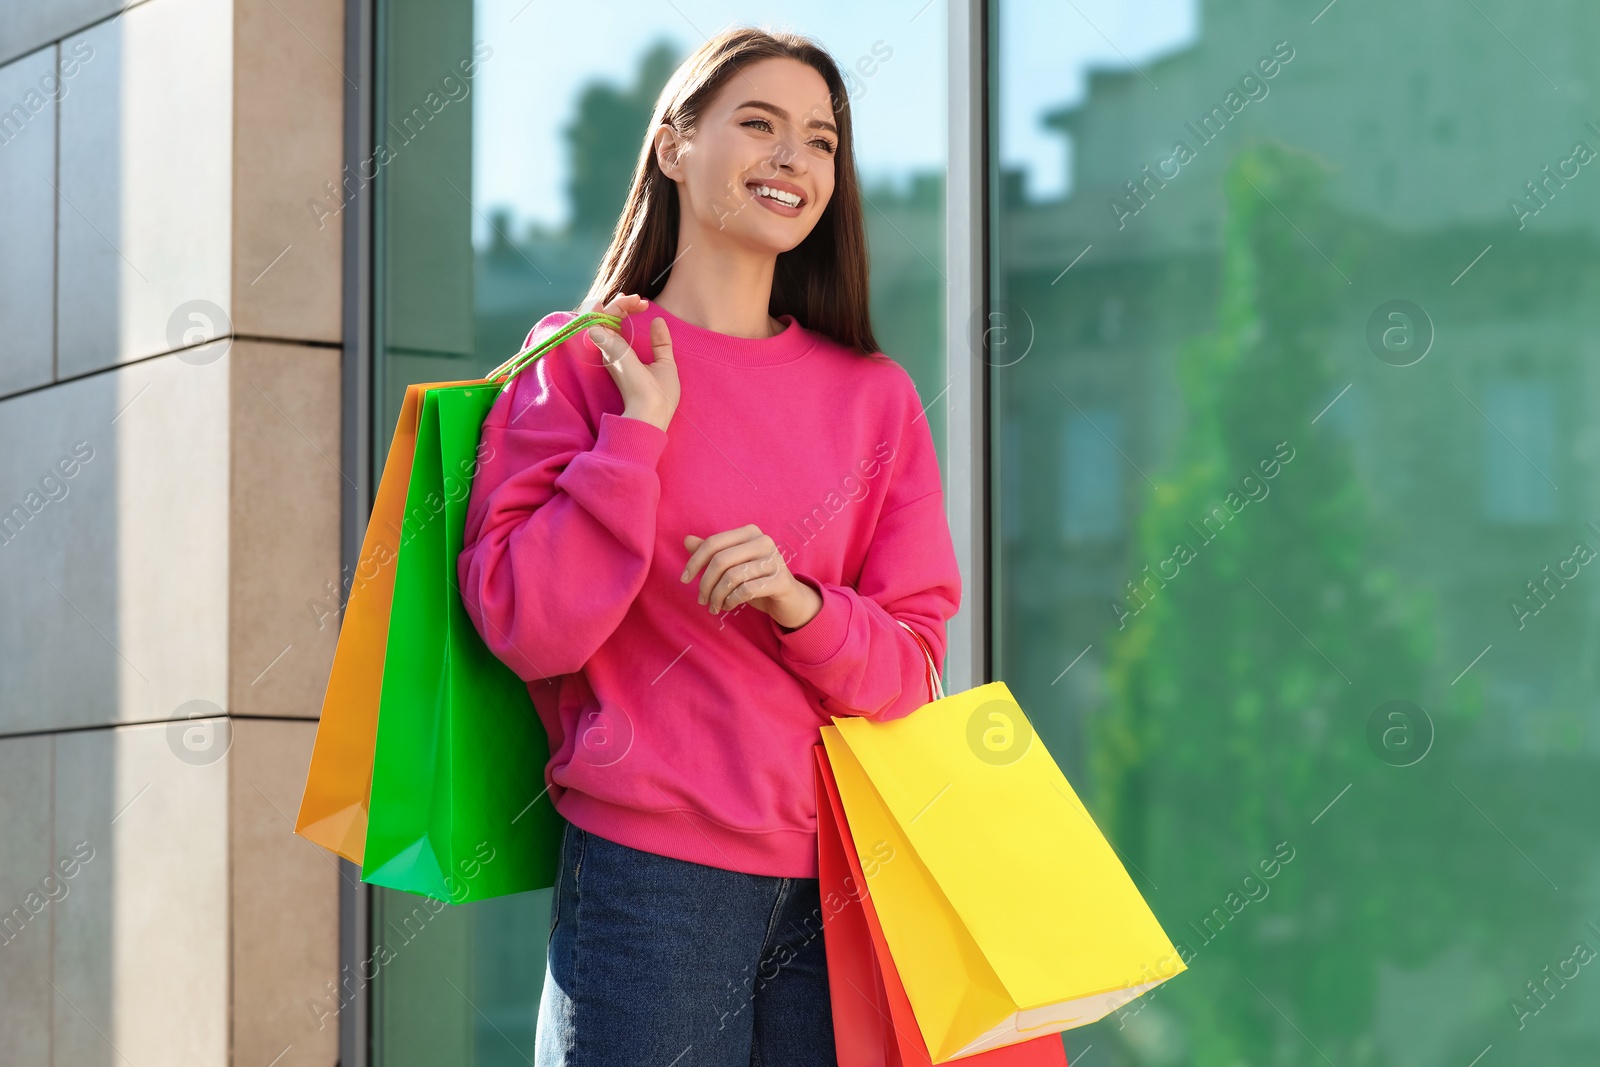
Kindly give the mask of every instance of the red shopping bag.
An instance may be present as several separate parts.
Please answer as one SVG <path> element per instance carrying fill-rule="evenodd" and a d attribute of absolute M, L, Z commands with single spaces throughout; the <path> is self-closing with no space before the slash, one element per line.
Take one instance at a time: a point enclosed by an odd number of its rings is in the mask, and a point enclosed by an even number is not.
<path fill-rule="evenodd" d="M 820 891 L 823 904 L 823 923 L 838 1067 L 934 1067 L 888 949 L 845 816 L 823 744 L 814 746 Z M 961 1058 L 958 1062 L 976 1067 L 1069 1067 L 1060 1035 L 1052 1034 Z"/>

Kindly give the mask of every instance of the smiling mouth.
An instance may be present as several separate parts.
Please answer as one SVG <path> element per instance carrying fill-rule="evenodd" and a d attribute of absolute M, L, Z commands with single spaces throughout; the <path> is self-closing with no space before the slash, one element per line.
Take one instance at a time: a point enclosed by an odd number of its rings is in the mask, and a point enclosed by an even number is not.
<path fill-rule="evenodd" d="M 756 196 L 766 198 L 782 205 L 794 208 L 804 207 L 809 201 L 803 194 L 788 194 L 771 186 L 765 186 L 765 183 L 756 181 L 747 183 L 747 188 Z M 760 191 L 764 186 L 777 192 L 781 196 L 771 196 Z M 790 195 L 798 197 L 797 202 L 792 203 L 781 198 L 782 195 Z"/>

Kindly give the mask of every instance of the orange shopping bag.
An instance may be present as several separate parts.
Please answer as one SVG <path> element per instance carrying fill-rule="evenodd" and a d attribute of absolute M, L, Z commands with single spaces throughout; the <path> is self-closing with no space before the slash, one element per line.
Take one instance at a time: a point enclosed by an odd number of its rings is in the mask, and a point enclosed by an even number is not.
<path fill-rule="evenodd" d="M 397 561 L 423 396 L 426 390 L 475 382 L 416 383 L 407 387 L 396 429 L 381 477 L 345 608 L 295 832 L 359 865 L 363 861 L 381 685 Z"/>

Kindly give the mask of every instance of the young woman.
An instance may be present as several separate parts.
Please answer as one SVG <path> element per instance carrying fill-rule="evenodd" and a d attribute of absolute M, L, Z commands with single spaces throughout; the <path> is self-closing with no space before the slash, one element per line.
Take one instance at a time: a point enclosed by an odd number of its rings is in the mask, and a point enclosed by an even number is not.
<path fill-rule="evenodd" d="M 833 715 L 895 720 L 931 700 L 924 641 L 940 665 L 961 589 L 931 435 L 915 385 L 901 366 L 877 350 L 869 322 L 866 249 L 845 87 L 833 59 L 806 38 L 741 27 L 706 41 L 662 90 L 622 216 L 583 309 L 610 311 L 622 326 L 572 334 L 517 377 L 487 416 L 458 569 L 464 605 L 490 649 L 527 681 L 553 753 L 545 774 L 553 804 L 566 820 L 536 1044 L 538 1067 L 714 1067 L 834 1064 L 831 997 L 860 995 L 828 987 L 818 880 L 813 750 Z M 577 316 L 567 310 L 544 317 L 529 336 L 530 344 Z"/>

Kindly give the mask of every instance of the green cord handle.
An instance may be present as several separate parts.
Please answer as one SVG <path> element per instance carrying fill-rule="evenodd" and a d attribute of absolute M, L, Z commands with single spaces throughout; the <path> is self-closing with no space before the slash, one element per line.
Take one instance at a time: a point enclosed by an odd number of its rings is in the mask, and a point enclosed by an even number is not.
<path fill-rule="evenodd" d="M 600 323 L 616 329 L 620 326 L 621 318 L 602 312 L 589 311 L 578 315 L 542 341 L 513 355 L 485 377 L 486 382 L 504 379 L 501 391 L 509 388 L 516 375 L 551 349 L 555 347 L 578 331 Z"/>

